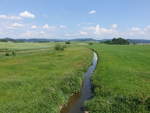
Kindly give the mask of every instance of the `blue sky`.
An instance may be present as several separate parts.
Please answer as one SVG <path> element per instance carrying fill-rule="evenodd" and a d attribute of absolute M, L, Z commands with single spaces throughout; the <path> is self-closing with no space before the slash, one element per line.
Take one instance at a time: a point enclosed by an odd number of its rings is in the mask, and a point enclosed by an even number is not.
<path fill-rule="evenodd" d="M 63 39 L 64 38 L 68 39 L 75 38 L 88 38 L 103 39 L 117 37 L 121 36 L 125 38 L 131 38 L 150 39 L 150 0 L 0 0 L 0 38 L 8 37 L 15 38 L 49 38 L 54 39 L 59 38 Z"/>

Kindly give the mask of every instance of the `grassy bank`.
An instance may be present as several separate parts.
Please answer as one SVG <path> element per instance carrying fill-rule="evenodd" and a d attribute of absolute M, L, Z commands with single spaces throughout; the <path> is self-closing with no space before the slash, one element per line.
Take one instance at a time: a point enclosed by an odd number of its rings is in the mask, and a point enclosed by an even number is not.
<path fill-rule="evenodd" d="M 87 109 L 92 112 L 89 113 L 149 113 L 150 111 L 150 46 L 148 45 L 131 45 L 127 46 L 107 45 L 95 44 L 90 47 L 96 50 L 99 56 L 99 60 L 100 62 L 98 63 L 96 71 L 92 79 L 92 81 L 94 85 L 94 94 L 95 94 L 94 98 L 86 103 Z"/>
<path fill-rule="evenodd" d="M 0 59 L 0 113 L 59 113 L 60 110 L 63 104 L 65 104 L 70 96 L 74 93 L 79 91 L 81 84 L 83 72 L 87 69 L 88 65 L 90 65 L 91 61 L 92 55 L 90 50 L 84 47 L 68 47 L 63 51 L 56 51 L 51 48 L 43 51 L 38 51 L 30 53 L 26 53 L 18 54 L 15 56 L 1 56 Z M 26 49 L 25 45 L 22 49 Z M 44 47 L 41 44 L 40 47 Z"/>

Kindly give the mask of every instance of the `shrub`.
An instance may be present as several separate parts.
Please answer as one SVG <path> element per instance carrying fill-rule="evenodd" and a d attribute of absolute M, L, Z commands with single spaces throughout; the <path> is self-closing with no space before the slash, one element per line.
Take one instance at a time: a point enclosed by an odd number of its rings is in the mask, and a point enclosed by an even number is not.
<path fill-rule="evenodd" d="M 65 44 L 71 44 L 71 42 L 70 41 L 66 41 Z"/>
<path fill-rule="evenodd" d="M 90 45 L 93 45 L 93 43 L 91 42 L 87 43 Z"/>
<path fill-rule="evenodd" d="M 9 56 L 11 55 L 7 52 L 6 51 L 5 56 Z"/>
<path fill-rule="evenodd" d="M 15 56 L 16 56 L 16 52 L 14 51 L 12 51 L 12 55 Z"/>
<path fill-rule="evenodd" d="M 63 48 L 67 48 L 67 46 L 66 45 L 62 45 Z"/>
<path fill-rule="evenodd" d="M 66 46 L 64 45 L 56 44 L 54 48 L 55 50 L 59 51 L 63 51 L 65 47 L 66 49 Z"/>
<path fill-rule="evenodd" d="M 73 75 L 70 77 L 65 77 L 61 83 L 60 82 L 61 89 L 64 94 L 68 94 L 73 93 L 71 94 L 78 93 L 81 85 L 81 80 L 80 76 L 73 76 Z M 75 75 L 80 74 L 82 73 L 78 73 Z"/>

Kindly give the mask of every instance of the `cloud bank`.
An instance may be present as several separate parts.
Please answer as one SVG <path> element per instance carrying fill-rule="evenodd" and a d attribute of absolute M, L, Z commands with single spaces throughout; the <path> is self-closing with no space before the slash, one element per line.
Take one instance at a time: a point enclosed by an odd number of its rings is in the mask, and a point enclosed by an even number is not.
<path fill-rule="evenodd" d="M 19 13 L 17 14 L 19 15 L 14 15 L 0 14 L 0 38 L 8 37 L 13 38 L 71 38 L 88 38 L 103 39 L 116 37 L 120 37 L 136 39 L 138 38 L 145 39 L 150 39 L 150 25 L 143 27 L 134 26 L 130 28 L 128 28 L 122 31 L 120 28 L 121 27 L 117 24 L 113 24 L 106 27 L 103 27 L 102 24 L 99 24 L 91 22 L 79 23 L 76 25 L 69 27 L 66 25 L 51 25 L 47 23 L 40 24 L 36 24 L 32 21 L 35 21 L 37 16 L 29 11 L 24 11 Z M 95 14 L 96 12 L 96 10 L 92 10 L 87 13 L 89 14 Z M 26 21 L 26 19 L 28 20 L 32 20 L 30 22 Z"/>

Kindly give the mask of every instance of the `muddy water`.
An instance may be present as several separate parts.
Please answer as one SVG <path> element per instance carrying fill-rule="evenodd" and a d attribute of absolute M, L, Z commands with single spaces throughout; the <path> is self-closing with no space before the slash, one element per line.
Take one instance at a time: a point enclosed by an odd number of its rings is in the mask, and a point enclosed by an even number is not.
<path fill-rule="evenodd" d="M 70 98 L 67 106 L 63 108 L 62 107 L 61 113 L 84 113 L 83 106 L 85 101 L 91 98 L 92 96 L 92 89 L 91 91 L 92 87 L 91 80 L 90 81 L 93 71 L 95 70 L 97 63 L 98 57 L 96 53 L 94 51 L 93 56 L 92 65 L 89 67 L 87 71 L 84 75 L 83 87 L 81 89 L 80 94 L 76 94 L 71 97 Z"/>

